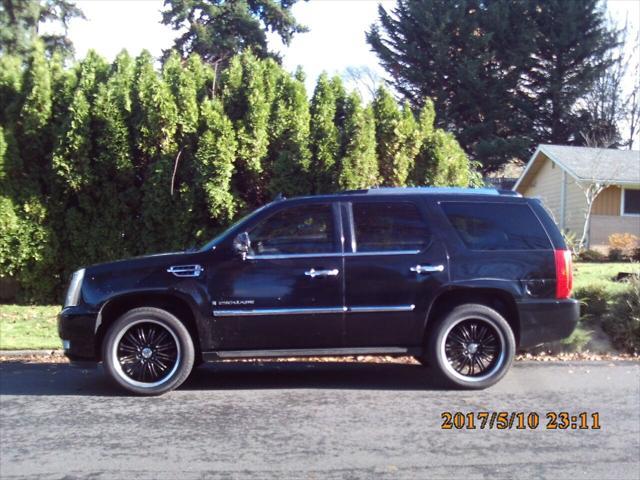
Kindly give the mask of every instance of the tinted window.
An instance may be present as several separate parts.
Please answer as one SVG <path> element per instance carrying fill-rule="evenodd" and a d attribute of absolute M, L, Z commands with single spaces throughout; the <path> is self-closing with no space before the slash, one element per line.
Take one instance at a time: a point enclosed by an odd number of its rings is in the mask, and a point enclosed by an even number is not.
<path fill-rule="evenodd" d="M 640 214 L 640 189 L 624 189 L 624 214 Z"/>
<path fill-rule="evenodd" d="M 480 250 L 515 250 L 550 249 L 551 245 L 546 233 L 535 215 L 528 205 L 517 204 L 453 202 L 443 202 L 441 205 L 449 220 L 466 246 L 471 249 Z"/>
<path fill-rule="evenodd" d="M 425 247 L 429 237 L 427 228 L 415 204 L 406 202 L 398 202 L 394 203 L 353 203 L 353 211 L 357 251 L 362 252 L 408 250 L 418 250 Z"/>
<path fill-rule="evenodd" d="M 335 251 L 333 217 L 331 206 L 326 204 L 315 204 L 289 208 L 281 211 L 268 218 L 254 228 L 250 234 L 253 255 L 282 254 L 326 253 Z"/>

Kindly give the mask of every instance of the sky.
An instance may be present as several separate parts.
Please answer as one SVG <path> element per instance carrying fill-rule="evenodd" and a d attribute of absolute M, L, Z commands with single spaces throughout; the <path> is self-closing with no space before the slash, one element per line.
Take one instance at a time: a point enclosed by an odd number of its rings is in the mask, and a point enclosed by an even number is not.
<path fill-rule="evenodd" d="M 324 71 L 333 74 L 343 75 L 348 67 L 364 67 L 381 77 L 386 76 L 365 39 L 365 33 L 377 19 L 377 11 L 379 3 L 388 9 L 394 6 L 396 0 L 311 0 L 307 2 L 300 1 L 293 6 L 293 14 L 298 21 L 309 28 L 309 32 L 296 35 L 288 47 L 283 46 L 276 35 L 269 35 L 270 48 L 282 54 L 284 68 L 292 72 L 300 65 L 305 70 L 308 95 L 312 92 L 318 75 Z M 84 12 L 87 20 L 74 19 L 70 26 L 69 35 L 74 44 L 78 58 L 83 58 L 90 48 L 111 60 L 125 47 L 132 55 L 137 55 L 145 48 L 158 58 L 164 49 L 169 48 L 178 33 L 160 23 L 163 0 L 77 0 L 77 4 Z M 640 24 L 640 0 L 607 0 L 608 12 L 615 21 L 622 25 L 627 20 L 631 38 L 635 38 Z M 625 82 L 630 89 L 635 78 L 640 72 L 629 71 Z M 368 97 L 366 89 L 359 89 L 364 97 Z M 358 86 L 352 82 L 351 87 Z"/>
<path fill-rule="evenodd" d="M 307 75 L 307 89 L 311 92 L 318 76 L 324 71 L 333 74 L 342 74 L 347 67 L 367 67 L 381 76 L 385 73 L 378 64 L 375 56 L 366 43 L 364 33 L 376 19 L 378 3 L 390 8 L 395 4 L 395 0 L 312 0 L 308 2 L 298 2 L 293 8 L 293 14 L 300 23 L 310 28 L 309 32 L 295 36 L 289 47 L 283 46 L 276 34 L 269 36 L 270 49 L 281 53 L 285 68 L 293 72 L 300 64 Z M 78 0 L 77 4 L 85 14 L 87 21 L 77 19 L 72 21 L 69 35 L 75 46 L 77 56 L 82 59 L 90 48 L 111 60 L 125 47 L 134 56 L 144 49 L 149 50 L 154 56 L 159 57 L 163 49 L 169 48 L 177 33 L 169 27 L 160 24 L 163 0 Z"/>

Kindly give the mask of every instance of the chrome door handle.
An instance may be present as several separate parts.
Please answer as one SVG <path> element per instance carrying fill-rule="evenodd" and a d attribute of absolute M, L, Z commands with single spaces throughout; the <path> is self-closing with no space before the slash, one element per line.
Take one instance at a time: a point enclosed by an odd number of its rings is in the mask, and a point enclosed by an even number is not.
<path fill-rule="evenodd" d="M 336 276 L 340 273 L 338 269 L 326 270 L 316 270 L 312 268 L 310 270 L 305 272 L 305 275 L 310 277 L 313 278 L 317 277 Z"/>
<path fill-rule="evenodd" d="M 428 265 L 417 265 L 413 267 L 410 268 L 411 271 L 419 274 L 424 273 L 440 272 L 444 271 L 444 265 L 440 264 L 441 265 L 434 265 L 436 266 Z"/>

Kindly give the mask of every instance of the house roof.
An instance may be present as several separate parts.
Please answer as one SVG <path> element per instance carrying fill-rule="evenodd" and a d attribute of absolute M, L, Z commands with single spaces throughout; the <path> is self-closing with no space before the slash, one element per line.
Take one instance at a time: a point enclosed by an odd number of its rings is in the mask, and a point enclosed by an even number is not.
<path fill-rule="evenodd" d="M 606 182 L 612 184 L 640 184 L 640 150 L 623 150 L 555 145 L 539 145 L 530 160 L 527 166 L 512 189 L 517 189 L 528 174 L 537 171 L 532 168 L 539 158 L 545 156 L 557 164 L 578 181 Z"/>

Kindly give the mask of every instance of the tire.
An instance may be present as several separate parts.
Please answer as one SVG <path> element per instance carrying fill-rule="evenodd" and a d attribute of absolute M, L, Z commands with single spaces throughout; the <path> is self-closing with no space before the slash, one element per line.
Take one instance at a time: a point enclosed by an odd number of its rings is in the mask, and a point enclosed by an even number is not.
<path fill-rule="evenodd" d="M 148 396 L 160 395 L 176 388 L 183 383 L 191 372 L 194 362 L 195 352 L 192 338 L 184 324 L 172 314 L 159 308 L 143 307 L 128 311 L 113 324 L 106 334 L 103 344 L 103 360 L 105 369 L 108 375 L 115 384 L 131 393 Z"/>
<path fill-rule="evenodd" d="M 438 321 L 427 340 L 427 357 L 429 362 L 450 386 L 468 389 L 483 389 L 497 383 L 508 371 L 512 363 L 516 348 L 514 335 L 510 326 L 503 316 L 490 307 L 480 304 L 465 304 L 456 307 Z"/>

